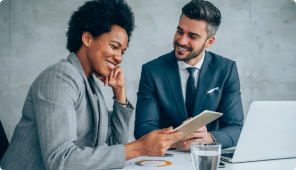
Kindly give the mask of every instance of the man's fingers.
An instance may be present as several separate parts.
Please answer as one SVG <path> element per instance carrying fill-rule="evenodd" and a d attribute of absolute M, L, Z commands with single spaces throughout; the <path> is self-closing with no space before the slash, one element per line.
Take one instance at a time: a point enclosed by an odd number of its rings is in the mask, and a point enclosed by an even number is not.
<path fill-rule="evenodd" d="M 204 140 L 200 139 L 193 139 L 185 141 L 184 140 L 184 145 L 189 146 L 191 146 L 189 145 L 193 142 L 201 142 Z"/>
<path fill-rule="evenodd" d="M 205 138 L 206 137 L 206 133 L 195 132 L 191 134 L 182 139 L 183 140 L 187 140 L 201 138 Z"/>
<path fill-rule="evenodd" d="M 189 145 L 193 142 L 205 143 L 204 139 L 202 138 L 198 138 L 200 139 L 192 139 L 184 142 L 184 145 L 189 146 L 191 146 Z"/>
<path fill-rule="evenodd" d="M 176 143 L 175 143 L 171 145 L 171 148 L 177 148 Z"/>
<path fill-rule="evenodd" d="M 197 133 L 203 132 L 207 132 L 207 130 L 206 126 L 204 126 L 195 131 L 193 132 L 199 132 Z"/>
<path fill-rule="evenodd" d="M 192 117 L 190 117 L 190 118 L 182 122 L 182 124 L 183 124 L 192 119 Z"/>
<path fill-rule="evenodd" d="M 187 140 L 193 138 L 194 138 L 195 134 L 193 133 L 191 133 L 191 134 L 183 138 L 182 140 Z"/>

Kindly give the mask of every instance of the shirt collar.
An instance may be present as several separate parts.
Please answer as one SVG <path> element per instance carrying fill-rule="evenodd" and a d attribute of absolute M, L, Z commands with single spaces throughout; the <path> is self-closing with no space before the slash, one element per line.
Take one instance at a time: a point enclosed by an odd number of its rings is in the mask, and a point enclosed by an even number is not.
<path fill-rule="evenodd" d="M 188 68 L 189 67 L 195 67 L 200 70 L 203 63 L 204 62 L 205 52 L 204 53 L 202 59 L 196 64 L 193 66 L 188 65 L 187 63 L 183 61 L 179 61 L 177 62 L 178 64 L 179 69 L 183 70 L 184 69 Z"/>

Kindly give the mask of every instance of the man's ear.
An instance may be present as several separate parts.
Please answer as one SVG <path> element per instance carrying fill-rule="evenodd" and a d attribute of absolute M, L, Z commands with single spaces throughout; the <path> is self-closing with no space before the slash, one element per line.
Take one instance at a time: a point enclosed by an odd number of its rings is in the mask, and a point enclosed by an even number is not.
<path fill-rule="evenodd" d="M 91 42 L 92 36 L 89 32 L 85 31 L 84 33 L 83 31 L 82 37 L 82 41 L 84 46 L 89 47 L 89 46 Z"/>
<path fill-rule="evenodd" d="M 211 47 L 215 40 L 215 36 L 212 36 L 206 40 L 206 43 L 205 48 L 207 48 Z"/>

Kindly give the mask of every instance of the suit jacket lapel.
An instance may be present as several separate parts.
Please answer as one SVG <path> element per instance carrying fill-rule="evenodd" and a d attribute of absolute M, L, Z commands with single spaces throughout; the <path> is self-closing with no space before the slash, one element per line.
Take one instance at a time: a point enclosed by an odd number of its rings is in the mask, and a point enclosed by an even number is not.
<path fill-rule="evenodd" d="M 209 87 L 209 83 L 211 82 L 214 71 L 215 62 L 214 61 L 211 55 L 211 54 L 206 51 L 205 56 L 204 62 L 201 68 L 198 79 L 197 91 L 196 92 L 194 108 L 193 115 L 194 116 L 198 115 L 201 111 L 202 110 L 200 110 L 205 98 Z"/>
<path fill-rule="evenodd" d="M 95 80 L 93 76 L 90 79 L 90 81 L 98 98 L 97 105 L 98 103 L 99 117 L 98 134 L 100 134 L 99 138 L 97 140 L 97 145 L 101 145 L 105 143 L 106 141 L 108 130 L 108 110 L 106 105 L 105 100 L 102 93 L 99 85 Z M 106 129 L 107 127 L 107 131 Z"/>
<path fill-rule="evenodd" d="M 70 53 L 67 58 L 70 63 L 75 66 L 83 78 L 87 91 L 90 103 L 91 103 L 93 114 L 95 121 L 95 127 L 99 127 L 98 126 L 99 118 L 99 114 L 97 109 L 96 108 L 95 102 L 98 102 L 94 99 L 92 91 L 90 87 L 89 83 L 82 66 L 78 58 L 75 53 Z M 95 134 L 96 137 L 98 133 L 98 129 L 96 128 L 97 129 L 93 129 Z M 95 143 L 94 144 L 95 146 Z"/>
<path fill-rule="evenodd" d="M 183 120 L 187 120 L 188 118 L 186 111 L 186 110 L 183 97 L 182 90 L 180 75 L 176 59 L 175 58 L 175 51 L 173 51 L 167 55 L 167 59 L 166 62 L 163 63 L 164 69 L 172 92 L 177 106 L 179 110 L 180 115 L 182 119 Z"/>

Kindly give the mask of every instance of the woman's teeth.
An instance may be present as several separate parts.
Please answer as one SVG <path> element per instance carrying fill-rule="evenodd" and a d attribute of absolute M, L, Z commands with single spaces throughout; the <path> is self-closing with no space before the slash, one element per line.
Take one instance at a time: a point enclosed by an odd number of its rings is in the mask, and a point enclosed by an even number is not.
<path fill-rule="evenodd" d="M 115 66 L 107 61 L 106 62 L 110 67 L 114 69 Z"/>

